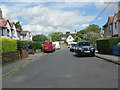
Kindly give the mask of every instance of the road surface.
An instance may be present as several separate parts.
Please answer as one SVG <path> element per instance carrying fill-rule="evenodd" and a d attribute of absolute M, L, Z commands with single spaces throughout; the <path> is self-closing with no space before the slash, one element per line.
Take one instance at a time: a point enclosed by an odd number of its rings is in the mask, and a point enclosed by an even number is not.
<path fill-rule="evenodd" d="M 96 57 L 75 57 L 72 52 L 71 53 L 67 47 L 63 47 L 59 50 L 58 50 L 53 53 L 48 53 L 48 54 L 41 57 L 39 59 L 34 62 L 33 62 L 22 69 L 11 75 L 7 77 L 3 78 L 3 88 L 118 88 L 118 66 L 114 64 L 98 58 Z"/>

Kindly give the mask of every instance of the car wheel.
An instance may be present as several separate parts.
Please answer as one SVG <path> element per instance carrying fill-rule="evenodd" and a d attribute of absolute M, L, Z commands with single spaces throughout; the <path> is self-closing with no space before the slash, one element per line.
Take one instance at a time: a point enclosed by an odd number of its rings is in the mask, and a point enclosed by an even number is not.
<path fill-rule="evenodd" d="M 95 52 L 94 51 L 91 55 L 93 58 L 95 56 Z"/>

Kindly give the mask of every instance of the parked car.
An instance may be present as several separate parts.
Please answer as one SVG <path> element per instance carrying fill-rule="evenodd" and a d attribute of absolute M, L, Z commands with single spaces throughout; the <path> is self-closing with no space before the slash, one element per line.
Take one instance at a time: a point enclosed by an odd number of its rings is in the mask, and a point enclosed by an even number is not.
<path fill-rule="evenodd" d="M 72 46 L 72 44 L 77 44 L 77 42 L 68 42 L 68 48 L 71 48 Z"/>
<path fill-rule="evenodd" d="M 118 41 L 117 46 L 120 46 L 120 42 L 119 43 Z"/>
<path fill-rule="evenodd" d="M 54 46 L 52 43 L 53 42 L 45 42 L 44 45 L 44 53 L 49 52 L 54 52 L 55 51 L 55 47 Z"/>
<path fill-rule="evenodd" d="M 70 50 L 71 52 L 75 52 L 77 45 L 77 43 L 73 43 L 75 44 L 71 44 Z"/>
<path fill-rule="evenodd" d="M 32 49 L 28 49 L 28 53 L 30 54 L 34 54 L 35 53 Z"/>
<path fill-rule="evenodd" d="M 55 47 L 55 49 L 60 49 L 60 45 L 59 42 L 55 41 L 57 42 L 52 42 L 52 43 Z"/>
<path fill-rule="evenodd" d="M 77 47 L 75 52 L 77 56 L 87 55 L 94 56 L 95 56 L 95 50 L 93 46 L 94 45 L 91 45 L 89 41 L 80 41 L 77 43 Z"/>

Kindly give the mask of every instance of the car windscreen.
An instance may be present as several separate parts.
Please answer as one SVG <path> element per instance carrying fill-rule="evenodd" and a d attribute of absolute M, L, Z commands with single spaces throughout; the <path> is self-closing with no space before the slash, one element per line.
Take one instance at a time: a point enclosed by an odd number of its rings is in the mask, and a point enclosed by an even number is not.
<path fill-rule="evenodd" d="M 79 42 L 79 44 L 77 45 L 82 46 L 90 46 L 90 43 L 88 42 Z"/>
<path fill-rule="evenodd" d="M 71 44 L 72 47 L 76 46 L 78 44 Z"/>

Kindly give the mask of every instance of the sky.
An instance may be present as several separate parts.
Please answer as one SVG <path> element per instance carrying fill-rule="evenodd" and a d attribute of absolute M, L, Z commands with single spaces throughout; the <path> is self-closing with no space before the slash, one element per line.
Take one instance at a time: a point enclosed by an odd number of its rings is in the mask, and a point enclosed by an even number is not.
<path fill-rule="evenodd" d="M 43 34 L 47 35 L 53 32 L 61 32 L 65 33 L 67 31 L 73 32 L 74 33 L 76 28 L 76 31 L 79 31 L 85 28 L 91 24 L 96 24 L 100 26 L 101 27 L 107 22 L 108 16 L 113 16 L 115 12 L 116 14 L 118 11 L 118 3 L 114 2 L 112 2 L 109 6 L 104 12 L 100 14 L 100 13 L 108 4 L 110 2 L 63 2 L 47 2 L 49 1 L 43 2 L 39 2 L 35 1 L 29 2 L 25 1 L 27 2 L 13 2 L 15 1 L 9 2 L 1 1 L 0 4 L 0 8 L 2 9 L 3 15 L 4 18 L 9 20 L 11 22 L 15 22 L 19 21 L 23 29 L 23 30 L 27 30 L 32 32 L 33 35 L 39 34 Z M 96 19 L 95 19 L 99 14 L 101 15 Z"/>

